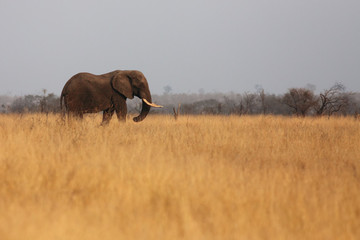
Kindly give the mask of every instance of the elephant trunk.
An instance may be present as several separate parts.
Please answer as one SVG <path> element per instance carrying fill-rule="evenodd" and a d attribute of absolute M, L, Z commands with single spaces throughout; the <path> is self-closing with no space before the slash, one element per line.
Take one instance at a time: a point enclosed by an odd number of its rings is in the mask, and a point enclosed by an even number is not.
<path fill-rule="evenodd" d="M 148 90 L 140 92 L 139 97 L 141 100 L 142 98 L 142 108 L 140 114 L 136 117 L 133 118 L 134 123 L 135 122 L 139 122 L 145 119 L 148 114 L 150 110 L 150 106 L 143 100 L 145 99 L 150 102 L 152 101 L 150 92 L 151 91 Z"/>
<path fill-rule="evenodd" d="M 145 119 L 145 118 L 149 112 L 150 110 L 150 106 L 143 101 L 145 100 L 142 100 L 142 109 L 139 115 L 139 116 L 133 118 L 134 123 L 135 122 L 139 122 Z"/>
<path fill-rule="evenodd" d="M 142 109 L 139 115 L 139 116 L 133 118 L 133 121 L 138 122 L 139 122 L 145 119 L 145 118 L 149 112 L 150 111 L 150 107 L 161 108 L 162 106 L 152 103 L 152 101 L 150 91 L 147 90 L 145 93 L 140 94 L 140 96 L 139 96 L 142 100 Z"/>

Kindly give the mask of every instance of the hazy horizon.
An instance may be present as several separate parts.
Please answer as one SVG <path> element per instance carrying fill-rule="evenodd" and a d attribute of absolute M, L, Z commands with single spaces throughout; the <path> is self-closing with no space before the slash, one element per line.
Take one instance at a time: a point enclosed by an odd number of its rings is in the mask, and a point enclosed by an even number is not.
<path fill-rule="evenodd" d="M 16 1 L 2 0 L 0 4 L 0 30 L 2 34 L 0 48 L 0 94 L 17 95 L 40 94 L 44 88 L 49 92 L 59 95 L 65 82 L 73 75 L 79 72 L 88 72 L 100 74 L 119 69 L 136 69 L 142 71 L 149 81 L 150 89 L 153 94 L 163 94 L 165 86 L 170 86 L 173 93 L 224 92 L 242 93 L 246 91 L 255 91 L 255 85 L 261 86 L 269 93 L 280 94 L 292 87 L 304 87 L 309 84 L 316 86 L 316 91 L 321 91 L 332 86 L 335 82 L 341 82 L 350 91 L 360 92 L 360 18 L 359 14 L 360 2 L 353 0 L 288 1 L 284 0 L 268 1 L 235 1 L 229 0 L 220 2 L 215 0 L 175 1 L 117 1 L 113 0 L 97 1 L 86 1 L 82 0 L 53 2 L 43 0 L 33 1 Z"/>

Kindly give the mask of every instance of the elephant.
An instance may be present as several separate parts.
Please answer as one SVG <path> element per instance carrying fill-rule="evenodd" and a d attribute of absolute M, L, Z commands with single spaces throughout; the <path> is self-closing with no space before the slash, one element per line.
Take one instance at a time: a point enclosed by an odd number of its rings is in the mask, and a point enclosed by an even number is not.
<path fill-rule="evenodd" d="M 60 107 L 63 113 L 72 114 L 82 119 L 84 113 L 95 113 L 103 111 L 103 115 L 102 124 L 107 124 L 111 119 L 115 111 L 119 121 L 126 121 L 127 108 L 126 101 L 127 98 L 132 99 L 136 96 L 142 99 L 142 108 L 140 114 L 132 119 L 135 122 L 139 122 L 145 119 L 150 110 L 150 107 L 154 107 L 158 108 L 163 106 L 152 103 L 152 100 L 147 80 L 146 79 L 142 72 L 135 70 L 117 70 L 100 75 L 96 75 L 84 72 L 83 73 L 79 73 L 70 78 L 65 84 L 60 97 Z M 65 108 L 63 111 L 63 104 L 64 103 Z"/>

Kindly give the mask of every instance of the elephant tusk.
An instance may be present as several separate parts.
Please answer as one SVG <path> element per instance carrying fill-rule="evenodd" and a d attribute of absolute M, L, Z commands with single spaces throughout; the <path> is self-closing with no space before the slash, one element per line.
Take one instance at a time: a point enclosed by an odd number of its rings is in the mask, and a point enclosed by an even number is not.
<path fill-rule="evenodd" d="M 152 107 L 158 108 L 162 108 L 163 106 L 148 102 L 145 98 L 141 99 L 148 105 Z"/>

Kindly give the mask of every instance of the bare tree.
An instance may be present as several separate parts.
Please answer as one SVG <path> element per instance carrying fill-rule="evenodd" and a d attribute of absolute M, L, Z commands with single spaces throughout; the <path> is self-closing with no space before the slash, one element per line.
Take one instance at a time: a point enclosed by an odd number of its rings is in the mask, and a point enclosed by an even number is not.
<path fill-rule="evenodd" d="M 256 86 L 258 97 L 258 99 L 260 103 L 261 111 L 262 114 L 266 114 L 267 110 L 267 105 L 265 100 L 266 96 L 266 95 L 263 88 L 259 85 Z"/>
<path fill-rule="evenodd" d="M 179 103 L 176 111 L 175 107 L 173 107 L 174 116 L 175 120 L 177 120 L 180 114 L 180 110 L 181 104 Z"/>
<path fill-rule="evenodd" d="M 47 90 L 45 89 L 42 90 L 43 94 L 43 95 L 39 101 L 40 108 L 40 112 L 43 113 L 43 112 L 47 112 L 47 98 L 46 96 Z"/>
<path fill-rule="evenodd" d="M 268 106 L 267 107 L 266 100 L 266 95 L 264 89 L 261 85 L 256 85 L 255 88 L 257 92 L 258 96 L 258 100 L 260 104 L 260 111 L 262 114 L 266 114 Z"/>
<path fill-rule="evenodd" d="M 253 93 L 245 92 L 243 96 L 241 105 L 243 105 L 243 113 L 246 114 L 252 114 L 255 106 L 256 105 L 256 101 L 257 95 Z"/>
<path fill-rule="evenodd" d="M 315 108 L 317 116 L 318 115 L 322 115 L 326 114 L 330 116 L 335 113 L 340 111 L 346 107 L 349 103 L 349 98 L 348 94 L 344 93 L 345 89 L 344 85 L 340 83 L 337 83 L 329 89 L 325 90 L 321 93 L 317 103 L 314 108 Z"/>
<path fill-rule="evenodd" d="M 167 85 L 163 87 L 164 91 L 164 94 L 170 94 L 172 90 L 172 87 L 169 85 Z"/>
<path fill-rule="evenodd" d="M 9 108 L 9 105 L 2 104 L 1 107 L 1 111 L 0 112 L 3 113 L 7 113 Z"/>
<path fill-rule="evenodd" d="M 292 88 L 282 97 L 282 102 L 292 109 L 294 113 L 298 116 L 305 116 L 309 111 L 316 103 L 316 99 L 314 95 L 313 91 L 303 88 Z"/>

